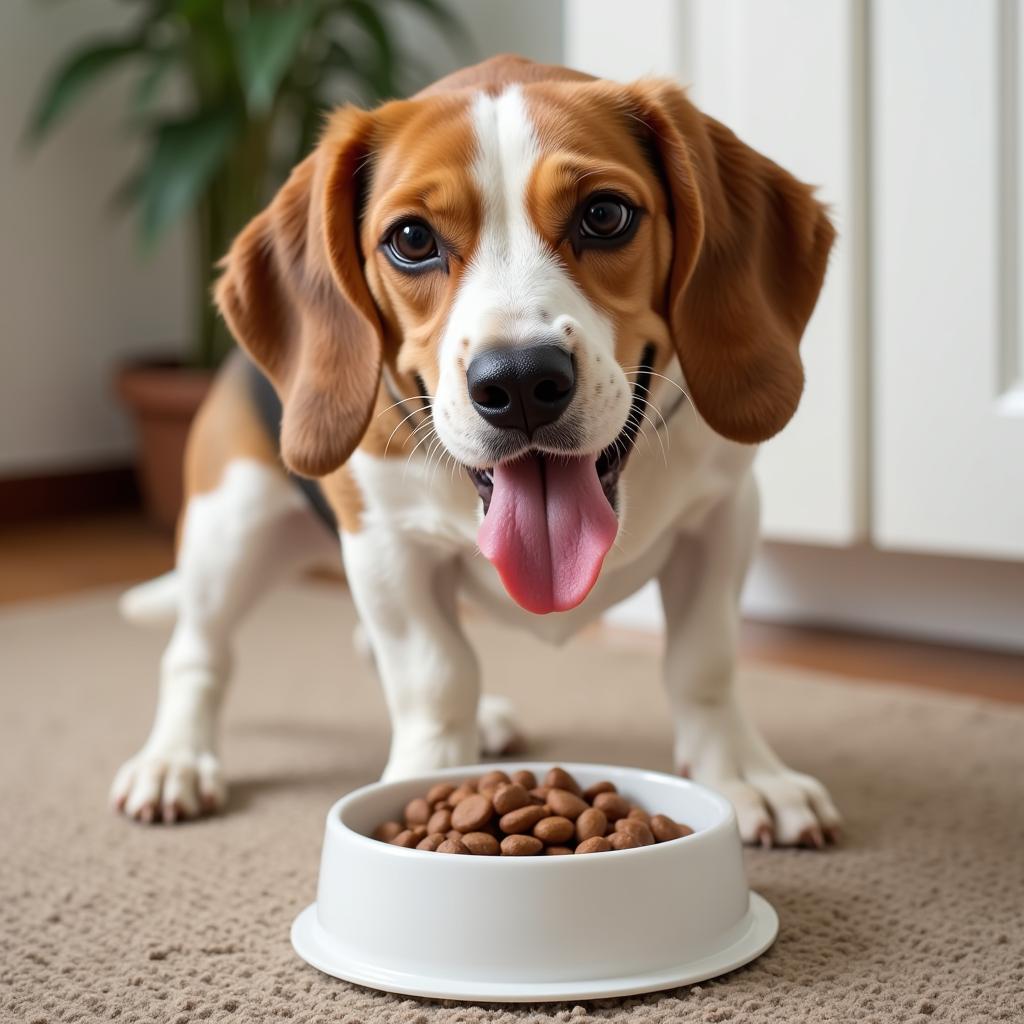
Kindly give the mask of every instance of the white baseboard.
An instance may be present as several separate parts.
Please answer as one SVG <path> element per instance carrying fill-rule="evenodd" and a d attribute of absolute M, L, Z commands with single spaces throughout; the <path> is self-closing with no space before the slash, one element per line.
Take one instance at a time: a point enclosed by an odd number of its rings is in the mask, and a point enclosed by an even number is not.
<path fill-rule="evenodd" d="M 883 552 L 866 545 L 840 549 L 773 543 L 764 545 L 748 579 L 743 602 L 745 614 L 752 618 L 797 624 L 825 626 L 955 644 L 1024 652 L 1024 564 Z M 655 585 L 650 584 L 608 613 L 610 620 L 622 626 L 657 631 L 664 625 Z"/>

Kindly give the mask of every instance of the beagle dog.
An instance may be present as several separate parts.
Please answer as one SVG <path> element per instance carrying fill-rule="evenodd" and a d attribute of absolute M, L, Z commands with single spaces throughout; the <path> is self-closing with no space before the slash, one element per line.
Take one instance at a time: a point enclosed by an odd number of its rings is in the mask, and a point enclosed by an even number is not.
<path fill-rule="evenodd" d="M 133 819 L 173 821 L 220 808 L 226 799 L 216 732 L 235 626 L 253 601 L 280 577 L 341 550 L 347 579 L 383 685 L 392 725 L 388 780 L 472 762 L 515 730 L 506 708 L 480 701 L 480 665 L 458 622 L 459 599 L 558 643 L 656 577 L 668 624 L 664 671 L 675 728 L 675 767 L 732 799 L 745 841 L 820 846 L 835 835 L 840 817 L 821 783 L 782 764 L 739 705 L 734 684 L 739 595 L 758 532 L 758 500 L 751 466 L 758 446 L 793 416 L 804 382 L 798 345 L 821 288 L 835 232 L 813 191 L 695 108 L 671 80 L 644 80 L 627 86 L 505 55 L 455 73 L 411 98 L 366 111 L 347 106 L 332 115 L 317 147 L 230 247 L 215 300 L 244 352 L 228 362 L 193 426 L 186 461 L 186 502 L 175 573 L 126 594 L 124 609 L 138 619 L 172 608 L 177 621 L 163 660 L 156 722 L 142 750 L 116 774 L 112 802 Z"/>

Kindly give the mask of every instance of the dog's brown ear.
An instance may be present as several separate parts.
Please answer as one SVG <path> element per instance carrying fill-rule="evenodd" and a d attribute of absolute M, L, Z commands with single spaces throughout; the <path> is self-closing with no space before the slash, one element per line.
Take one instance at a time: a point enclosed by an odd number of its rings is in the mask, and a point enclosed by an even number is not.
<path fill-rule="evenodd" d="M 364 278 L 357 225 L 360 168 L 367 157 L 372 120 L 370 114 L 348 107 L 333 118 L 319 146 L 293 173 L 269 206 L 240 233 L 222 263 L 224 271 L 215 288 L 215 299 L 234 336 L 272 381 L 282 401 L 281 455 L 286 465 L 297 474 L 316 477 L 332 472 L 348 458 L 367 429 L 380 379 L 382 351 L 379 319 Z"/>
<path fill-rule="evenodd" d="M 675 345 L 692 399 L 705 421 L 720 434 L 734 441 L 757 444 L 778 432 L 794 414 L 804 385 L 798 345 L 821 289 L 835 232 L 812 189 L 742 142 L 724 126 L 699 112 L 673 82 L 638 82 L 630 91 L 631 114 L 646 125 L 668 189 L 674 223 L 674 253 L 669 286 L 668 307 Z"/>

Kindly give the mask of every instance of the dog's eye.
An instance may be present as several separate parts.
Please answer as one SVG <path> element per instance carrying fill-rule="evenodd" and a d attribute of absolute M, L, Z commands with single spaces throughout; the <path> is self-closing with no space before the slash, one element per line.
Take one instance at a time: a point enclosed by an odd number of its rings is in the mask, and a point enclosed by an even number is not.
<path fill-rule="evenodd" d="M 428 225 L 418 219 L 400 222 L 391 232 L 386 243 L 391 254 L 400 264 L 422 264 L 437 257 L 439 253 L 436 237 Z"/>
<path fill-rule="evenodd" d="M 634 213 L 633 207 L 618 197 L 609 195 L 597 195 L 589 198 L 583 206 L 580 222 L 580 233 L 583 238 L 597 239 L 606 241 L 619 238 L 628 232 L 632 224 Z"/>

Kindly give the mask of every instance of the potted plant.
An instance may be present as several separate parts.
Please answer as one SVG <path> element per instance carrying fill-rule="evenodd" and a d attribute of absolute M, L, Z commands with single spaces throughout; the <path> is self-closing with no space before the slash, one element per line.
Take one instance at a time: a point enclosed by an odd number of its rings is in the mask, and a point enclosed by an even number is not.
<path fill-rule="evenodd" d="M 463 50 L 469 48 L 464 31 L 439 0 L 130 0 L 132 24 L 119 36 L 89 41 L 62 62 L 41 94 L 28 131 L 35 142 L 47 135 L 97 80 L 126 64 L 133 64 L 139 78 L 128 103 L 127 130 L 143 138 L 145 158 L 116 191 L 116 199 L 136 209 L 142 246 L 153 247 L 170 226 L 188 217 L 193 243 L 189 258 L 195 267 L 195 324 L 190 353 L 184 361 L 146 356 L 118 369 L 117 390 L 136 418 L 140 440 L 139 477 L 149 513 L 160 524 L 173 525 L 181 502 L 181 463 L 189 424 L 232 340 L 209 299 L 216 263 L 238 231 L 266 203 L 276 187 L 314 144 L 324 111 L 348 99 L 368 104 L 412 91 L 430 75 L 401 45 L 392 16 L 399 6 L 417 10 Z"/>

